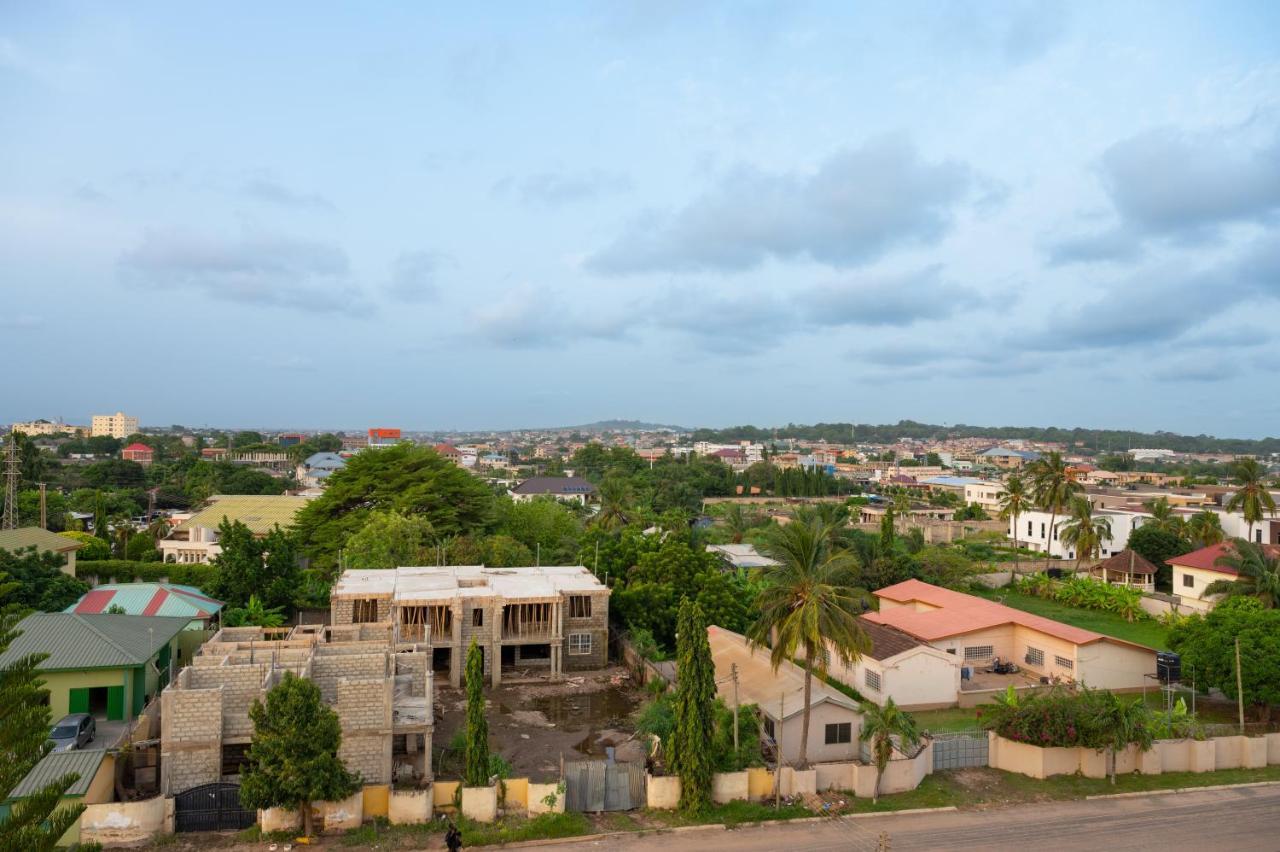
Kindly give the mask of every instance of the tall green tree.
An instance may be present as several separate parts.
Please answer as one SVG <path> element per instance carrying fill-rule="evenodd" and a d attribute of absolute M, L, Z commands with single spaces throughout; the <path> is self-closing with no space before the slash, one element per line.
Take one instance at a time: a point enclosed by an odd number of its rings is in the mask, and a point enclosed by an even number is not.
<path fill-rule="evenodd" d="M 879 537 L 879 552 L 886 557 L 892 554 L 894 548 L 895 534 L 895 514 L 894 509 L 891 505 L 882 517 L 880 524 Z"/>
<path fill-rule="evenodd" d="M 677 657 L 678 673 L 673 709 L 674 729 L 669 758 L 672 770 L 681 778 L 680 810 L 690 813 L 703 812 L 710 806 L 713 768 L 712 744 L 715 731 L 715 673 L 707 635 L 707 626 L 701 608 L 686 597 L 681 602 L 678 616 Z"/>
<path fill-rule="evenodd" d="M 613 530 L 626 526 L 629 521 L 629 513 L 632 496 L 630 484 L 626 478 L 619 474 L 612 474 L 605 477 L 598 488 L 599 508 L 593 522 L 604 530 Z"/>
<path fill-rule="evenodd" d="M 1032 508 L 1032 496 L 1022 475 L 1018 473 L 1009 474 L 1003 489 L 998 493 L 1000 520 L 1011 521 L 1015 550 L 1013 567 L 1011 570 L 1010 581 L 1011 585 L 1016 577 L 1019 559 L 1018 518 Z"/>
<path fill-rule="evenodd" d="M 1204 591 L 1205 595 L 1247 596 L 1255 598 L 1267 609 L 1274 609 L 1280 606 L 1280 548 L 1274 548 L 1237 538 L 1232 540 L 1229 547 L 1215 560 L 1215 564 L 1229 569 L 1237 575 L 1233 580 L 1222 579 L 1209 584 Z"/>
<path fill-rule="evenodd" d="M 891 759 L 894 749 L 906 755 L 920 743 L 922 735 L 913 717 L 899 708 L 890 696 L 882 707 L 870 702 L 862 702 L 862 719 L 859 737 L 861 742 L 870 741 L 872 754 L 876 769 L 876 779 L 873 791 L 873 804 L 878 801 L 882 777 Z"/>
<path fill-rule="evenodd" d="M 244 523 L 224 518 L 219 525 L 219 544 L 222 551 L 211 561 L 218 569 L 210 593 L 231 606 L 245 606 L 251 595 L 256 595 L 267 609 L 279 608 L 291 613 L 298 603 L 302 580 L 297 548 L 292 535 L 277 526 L 259 540 Z"/>
<path fill-rule="evenodd" d="M 300 810 L 305 835 L 312 835 L 311 802 L 342 800 L 360 788 L 360 775 L 349 772 L 337 754 L 341 744 L 341 724 L 336 712 L 322 702 L 319 686 L 286 670 L 281 681 L 267 692 L 265 703 L 257 698 L 249 712 L 254 728 L 246 767 L 241 777 L 240 800 L 248 808 L 286 807 Z"/>
<path fill-rule="evenodd" d="M 1073 474 L 1059 452 L 1053 451 L 1034 461 L 1029 466 L 1034 500 L 1042 510 L 1051 513 L 1045 550 L 1046 555 L 1051 553 L 1052 543 L 1056 535 L 1056 520 L 1058 515 L 1064 512 L 1071 503 L 1073 496 L 1083 490 L 1083 486 L 1076 481 Z"/>
<path fill-rule="evenodd" d="M 435 564 L 432 543 L 436 533 L 425 517 L 392 511 L 379 511 L 369 514 L 363 527 L 348 539 L 346 546 L 341 552 L 342 567 L 349 569 L 387 569 L 405 566 Z"/>
<path fill-rule="evenodd" d="M 0 786 L 6 793 L 14 788 L 49 751 L 50 714 L 46 689 L 37 669 L 46 655 L 28 655 L 0 666 Z M 32 795 L 16 803 L 5 821 L 0 822 L 0 852 L 45 852 L 54 848 L 60 838 L 76 821 L 84 809 L 83 804 L 59 807 L 63 794 L 80 777 L 73 773 L 54 780 Z M 0 651 L 2 655 L 20 634 L 19 623 L 26 613 L 25 608 L 13 602 L 12 597 L 19 585 L 0 573 Z"/>
<path fill-rule="evenodd" d="M 806 767 L 810 719 L 811 686 L 814 670 L 825 676 L 831 655 L 847 665 L 854 663 L 871 645 L 857 618 L 860 598 L 852 588 L 857 563 L 848 551 L 832 547 L 827 525 L 794 521 L 774 531 L 764 551 L 779 564 L 763 570 L 763 585 L 758 596 L 759 617 L 748 636 L 757 645 L 771 645 L 771 663 L 775 671 L 784 663 L 800 655 L 805 660 L 804 699 L 799 765 Z"/>
<path fill-rule="evenodd" d="M 1276 504 L 1264 481 L 1265 469 L 1256 459 L 1247 457 L 1236 460 L 1232 467 L 1234 484 L 1238 487 L 1229 499 L 1226 505 L 1227 510 L 1233 512 L 1239 511 L 1248 525 L 1248 537 L 1252 542 L 1254 526 L 1262 520 L 1264 516 L 1276 512 Z"/>
<path fill-rule="evenodd" d="M 1112 785 L 1116 783 L 1117 753 L 1132 744 L 1136 744 L 1142 752 L 1150 749 L 1154 738 L 1150 724 L 1151 713 L 1142 698 L 1124 699 L 1107 690 L 1096 696 L 1099 704 L 1093 721 L 1110 755 L 1110 778 Z"/>
<path fill-rule="evenodd" d="M 490 775 L 489 733 L 484 692 L 484 654 L 474 638 L 468 650 L 465 669 L 466 705 L 466 725 L 464 785 L 474 787 L 487 786 Z M 499 661 L 492 661 L 496 666 Z"/>
<path fill-rule="evenodd" d="M 1225 539 L 1225 535 L 1220 516 L 1215 512 L 1209 509 L 1203 509 L 1193 515 L 1188 521 L 1186 531 L 1191 540 L 1199 547 L 1205 547 L 1220 543 Z"/>
<path fill-rule="evenodd" d="M 1174 511 L 1173 507 L 1164 496 L 1144 502 L 1144 508 L 1152 515 L 1152 521 L 1148 523 L 1177 535 L 1182 535 L 1184 522 Z"/>
<path fill-rule="evenodd" d="M 1240 694 L 1237 688 L 1236 641 L 1239 640 L 1240 658 L 1239 680 L 1243 688 L 1244 702 L 1259 712 L 1263 719 L 1270 719 L 1270 707 L 1280 703 L 1280 609 L 1265 609 L 1260 601 L 1252 597 L 1234 596 L 1219 602 L 1207 615 L 1183 620 L 1169 632 L 1169 647 L 1182 655 L 1183 668 L 1196 672 L 1198 685 L 1202 688 L 1217 687 L 1231 700 L 1236 700 Z"/>
<path fill-rule="evenodd" d="M 1062 527 L 1060 536 L 1064 546 L 1073 548 L 1076 553 L 1077 570 L 1083 560 L 1091 560 L 1100 553 L 1103 543 L 1110 538 L 1112 531 L 1110 519 L 1094 514 L 1093 503 L 1085 497 L 1075 497 L 1070 503 L 1070 514 Z"/>

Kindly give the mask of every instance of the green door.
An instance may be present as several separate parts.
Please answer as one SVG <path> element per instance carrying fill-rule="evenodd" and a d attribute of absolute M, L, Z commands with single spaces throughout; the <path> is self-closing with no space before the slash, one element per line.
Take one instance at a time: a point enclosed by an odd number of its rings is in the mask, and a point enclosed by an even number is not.
<path fill-rule="evenodd" d="M 124 720 L 125 716 L 124 707 L 124 685 L 112 686 L 107 688 L 107 720 Z"/>
<path fill-rule="evenodd" d="M 68 694 L 68 713 L 85 713 L 89 712 L 89 688 L 71 688 Z"/>

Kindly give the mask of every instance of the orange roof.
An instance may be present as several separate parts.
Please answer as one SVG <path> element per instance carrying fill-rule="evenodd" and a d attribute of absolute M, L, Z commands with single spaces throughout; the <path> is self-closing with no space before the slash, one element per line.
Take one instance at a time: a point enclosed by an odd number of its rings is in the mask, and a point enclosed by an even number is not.
<path fill-rule="evenodd" d="M 1008 624 L 1016 624 L 1079 645 L 1102 641 L 1114 642 L 1141 648 L 1146 647 L 1032 614 L 983 599 L 912 579 L 875 591 L 877 597 L 903 603 L 919 601 L 939 609 L 920 611 L 905 607 L 893 607 L 864 615 L 871 621 L 893 627 L 925 641 L 932 641 Z"/>
<path fill-rule="evenodd" d="M 1217 560 L 1225 554 L 1230 555 L 1229 550 L 1233 550 L 1228 542 L 1222 542 L 1180 556 L 1170 557 L 1165 560 L 1169 565 L 1215 572 L 1230 576 L 1236 576 L 1238 572 L 1228 566 L 1217 564 Z M 1273 555 L 1280 553 L 1280 546 L 1270 545 L 1263 545 L 1266 552 Z"/>
<path fill-rule="evenodd" d="M 147 445 L 140 442 L 136 442 L 124 448 L 123 452 L 152 452 L 152 448 Z"/>

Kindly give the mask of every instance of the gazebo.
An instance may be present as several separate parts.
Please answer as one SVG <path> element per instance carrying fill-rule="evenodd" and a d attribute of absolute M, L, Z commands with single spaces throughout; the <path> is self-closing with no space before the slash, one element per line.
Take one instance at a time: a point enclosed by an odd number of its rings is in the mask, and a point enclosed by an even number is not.
<path fill-rule="evenodd" d="M 1125 549 L 1091 567 L 1090 574 L 1095 578 L 1111 584 L 1129 586 L 1145 592 L 1153 592 L 1155 588 L 1156 567 L 1143 557 L 1131 549 Z"/>

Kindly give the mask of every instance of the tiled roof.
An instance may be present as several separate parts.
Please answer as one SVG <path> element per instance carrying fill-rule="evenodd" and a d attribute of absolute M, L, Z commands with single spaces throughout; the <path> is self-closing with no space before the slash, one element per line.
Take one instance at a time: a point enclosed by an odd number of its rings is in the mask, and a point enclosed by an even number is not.
<path fill-rule="evenodd" d="M 1133 574 L 1154 575 L 1157 570 L 1155 566 L 1135 551 L 1126 548 L 1098 564 L 1091 570 L 1105 569 L 1111 571 Z"/>
<path fill-rule="evenodd" d="M 1165 560 L 1168 564 L 1181 567 L 1211 571 L 1230 576 L 1237 576 L 1238 572 L 1231 567 L 1217 564 L 1217 560 L 1224 555 L 1229 555 L 1233 551 L 1229 542 L 1222 542 L 1179 556 L 1169 558 Z M 1280 546 L 1272 545 L 1264 545 L 1267 552 L 1273 555 L 1280 553 Z"/>
<path fill-rule="evenodd" d="M 564 495 L 593 494 L 596 490 L 594 485 L 580 477 L 533 477 L 519 484 L 512 492 L 519 494 L 559 494 Z"/>
<path fill-rule="evenodd" d="M 911 636 L 901 631 L 863 617 L 860 620 L 860 626 L 867 635 L 871 642 L 871 648 L 865 655 L 880 661 L 885 660 L 917 647 L 921 647 L 923 643 Z"/>
<path fill-rule="evenodd" d="M 76 773 L 79 777 L 63 795 L 68 796 L 82 796 L 87 792 L 107 753 L 104 749 L 81 749 L 49 754 L 39 761 L 8 795 L 9 799 L 18 799 L 32 795 L 67 774 Z"/>
<path fill-rule="evenodd" d="M 149 446 L 140 442 L 136 442 L 124 448 L 122 452 L 152 452 L 152 448 Z"/>
<path fill-rule="evenodd" d="M 0 531 L 0 550 L 15 552 L 32 546 L 41 551 L 65 552 L 71 550 L 77 550 L 85 545 L 81 542 L 38 527 L 21 527 L 16 529 Z"/>
<path fill-rule="evenodd" d="M 190 618 L 111 614 L 35 613 L 24 618 L 16 628 L 22 632 L 0 656 L 0 667 L 30 654 L 48 654 L 37 668 L 47 671 L 129 667 L 143 665 L 189 623 Z"/>
<path fill-rule="evenodd" d="M 120 606 L 127 615 L 184 617 L 190 619 L 201 619 L 211 617 L 224 607 L 222 603 L 207 596 L 198 588 L 168 583 L 126 583 L 101 585 L 88 592 L 78 601 L 67 608 L 63 612 L 82 614 L 104 613 L 113 606 Z"/>
<path fill-rule="evenodd" d="M 246 525 L 254 534 L 265 535 L 275 526 L 287 527 L 292 524 L 296 515 L 309 501 L 309 497 L 286 495 L 214 495 L 208 505 L 178 526 L 178 530 L 189 530 L 196 527 L 216 529 L 224 517 L 232 521 L 238 521 Z"/>
<path fill-rule="evenodd" d="M 1104 641 L 1144 648 L 1146 647 L 1032 614 L 977 597 L 934 586 L 914 578 L 876 591 L 877 597 L 903 603 L 918 601 L 936 608 L 920 611 L 907 606 L 886 608 L 862 617 L 877 623 L 888 625 L 928 642 L 1007 624 L 1017 624 L 1078 645 Z"/>

